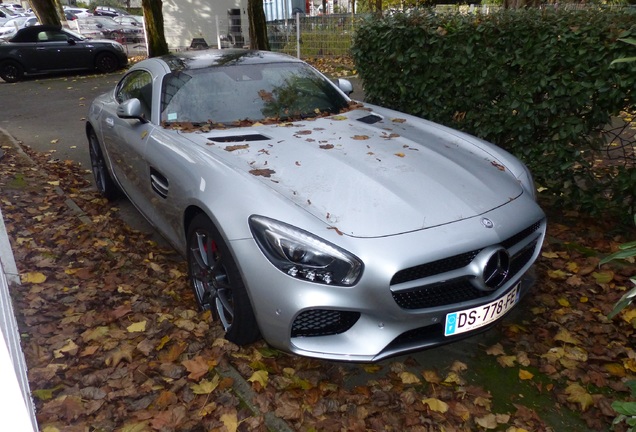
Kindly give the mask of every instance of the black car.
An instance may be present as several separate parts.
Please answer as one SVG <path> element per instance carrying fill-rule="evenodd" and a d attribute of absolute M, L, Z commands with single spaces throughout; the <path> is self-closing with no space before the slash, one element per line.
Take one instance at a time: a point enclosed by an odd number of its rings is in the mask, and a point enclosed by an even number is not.
<path fill-rule="evenodd" d="M 139 42 L 143 36 L 143 29 L 137 26 L 118 24 L 113 18 L 102 16 L 92 16 L 94 17 L 82 18 L 78 18 L 77 22 L 79 26 L 80 32 L 84 33 L 88 32 L 93 33 L 99 32 L 103 38 L 108 39 L 116 40 L 119 42 Z"/>
<path fill-rule="evenodd" d="M 112 17 L 128 15 L 128 12 L 118 8 L 106 6 L 97 6 L 94 10 L 93 14 L 97 16 L 105 16 Z"/>
<path fill-rule="evenodd" d="M 19 30 L 14 37 L 7 42 L 0 42 L 0 78 L 7 82 L 16 82 L 26 75 L 65 71 L 84 70 L 97 70 L 104 73 L 112 72 L 123 67 L 129 62 L 124 47 L 116 41 L 88 39 L 78 34 L 58 26 L 44 25 L 37 25 Z"/>

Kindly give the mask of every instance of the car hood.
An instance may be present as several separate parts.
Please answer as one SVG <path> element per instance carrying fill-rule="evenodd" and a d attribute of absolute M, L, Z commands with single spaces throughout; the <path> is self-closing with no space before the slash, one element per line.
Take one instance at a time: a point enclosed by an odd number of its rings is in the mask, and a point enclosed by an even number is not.
<path fill-rule="evenodd" d="M 358 237 L 378 237 L 425 229 L 480 215 L 519 197 L 523 190 L 521 185 L 495 156 L 480 145 L 481 141 L 469 136 L 417 118 L 391 111 L 358 109 L 345 114 L 299 122 L 270 125 L 255 124 L 251 127 L 216 130 L 204 133 L 180 132 L 184 137 L 201 145 L 233 167 L 261 182 L 343 234 Z"/>

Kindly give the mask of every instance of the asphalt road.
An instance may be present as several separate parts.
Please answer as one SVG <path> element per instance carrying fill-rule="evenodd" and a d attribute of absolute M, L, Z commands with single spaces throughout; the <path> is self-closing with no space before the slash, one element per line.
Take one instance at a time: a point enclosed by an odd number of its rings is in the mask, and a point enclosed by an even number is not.
<path fill-rule="evenodd" d="M 19 141 L 40 152 L 53 152 L 54 157 L 61 160 L 72 160 L 86 167 L 87 175 L 92 179 L 90 172 L 90 162 L 85 131 L 85 121 L 91 101 L 97 96 L 114 88 L 124 72 L 101 75 L 90 74 L 58 76 L 25 80 L 14 84 L 8 84 L 0 80 L 0 126 Z M 489 346 L 497 342 L 498 335 L 495 330 L 456 343 L 410 355 L 421 366 L 435 368 L 441 370 L 449 367 L 455 359 L 468 362 L 480 356 L 484 357 L 483 346 Z M 156 241 L 162 242 L 161 238 L 145 221 L 126 199 L 122 199 L 119 204 L 121 217 L 132 227 L 152 235 Z M 351 384 L 355 386 L 356 380 L 363 384 L 370 378 L 364 374 L 363 368 L 351 367 L 350 374 Z M 353 79 L 354 89 L 353 98 L 362 98 L 360 83 Z M 521 319 L 517 315 L 520 308 L 516 308 L 506 319 L 515 321 Z M 385 362 L 406 360 L 405 356 Z"/>

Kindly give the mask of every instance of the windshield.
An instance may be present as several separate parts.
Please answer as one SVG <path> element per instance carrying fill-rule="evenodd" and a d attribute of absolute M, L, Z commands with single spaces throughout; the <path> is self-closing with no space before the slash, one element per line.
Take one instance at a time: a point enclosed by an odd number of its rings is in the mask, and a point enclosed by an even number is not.
<path fill-rule="evenodd" d="M 348 107 L 348 101 L 333 85 L 307 65 L 300 63 L 269 63 L 265 64 L 246 64 L 195 69 L 169 74 L 164 78 L 162 94 L 162 122 L 166 123 L 187 122 L 231 125 L 246 120 L 254 122 L 269 120 L 292 120 L 337 113 Z"/>

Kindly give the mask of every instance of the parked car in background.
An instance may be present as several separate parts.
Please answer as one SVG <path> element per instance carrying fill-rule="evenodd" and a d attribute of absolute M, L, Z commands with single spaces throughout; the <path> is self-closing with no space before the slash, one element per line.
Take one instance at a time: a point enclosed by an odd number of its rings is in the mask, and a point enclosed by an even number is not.
<path fill-rule="evenodd" d="M 21 80 L 24 75 L 31 75 L 65 71 L 86 70 L 97 70 L 105 73 L 112 72 L 125 66 L 128 62 L 127 55 L 123 46 L 115 41 L 88 39 L 76 33 L 58 26 L 42 25 L 36 25 L 19 30 L 13 38 L 7 41 L 0 42 L 0 78 L 7 82 L 15 82 Z"/>
<path fill-rule="evenodd" d="M 127 15 L 129 14 L 125 10 L 113 7 L 107 6 L 98 6 L 93 10 L 93 15 L 100 16 L 104 16 L 111 17 Z"/>
<path fill-rule="evenodd" d="M 16 13 L 12 10 L 5 8 L 0 3 L 0 19 L 3 19 L 5 22 L 10 19 L 15 18 L 20 16 L 20 14 Z"/>
<path fill-rule="evenodd" d="M 94 16 L 86 18 L 79 18 L 77 21 L 81 34 L 88 32 L 92 34 L 97 31 L 101 33 L 101 37 L 108 39 L 116 40 L 120 42 L 137 42 L 143 38 L 143 28 L 135 26 L 119 24 L 112 19 L 114 18 L 103 16 Z"/>
<path fill-rule="evenodd" d="M 24 13 L 26 12 L 22 5 L 15 3 L 3 3 L 5 2 L 1 3 L 2 7 L 9 9 L 17 13 Z"/>
<path fill-rule="evenodd" d="M 192 290 L 201 309 L 210 310 L 225 331 L 226 339 L 245 345 L 263 336 L 272 346 L 301 355 L 349 361 L 372 361 L 457 340 L 493 326 L 529 292 L 534 280 L 529 271 L 539 254 L 546 230 L 545 214 L 536 202 L 536 190 L 530 172 L 515 156 L 473 136 L 400 112 L 348 99 L 352 84 L 342 79 L 335 84 L 297 58 L 269 52 L 230 49 L 189 51 L 148 59 L 135 64 L 111 91 L 95 99 L 90 108 L 86 130 L 96 188 L 110 200 L 123 191 L 133 204 L 187 259 Z"/>
<path fill-rule="evenodd" d="M 65 17 L 67 21 L 74 21 L 78 19 L 78 17 L 70 12 L 66 11 L 64 11 Z"/>
<path fill-rule="evenodd" d="M 74 15 L 78 18 L 86 18 L 94 15 L 88 9 L 82 8 L 68 7 L 64 7 L 64 11 L 70 13 Z"/>
<path fill-rule="evenodd" d="M 133 26 L 143 28 L 144 24 L 144 20 L 143 16 L 131 15 L 125 15 L 121 16 L 113 17 L 113 20 L 119 24 L 124 25 Z"/>
<path fill-rule="evenodd" d="M 18 30 L 35 25 L 39 23 L 37 17 L 28 17 L 20 16 L 22 17 L 13 18 L 5 22 L 0 28 L 0 39 L 6 40 L 12 38 L 16 34 Z"/>

